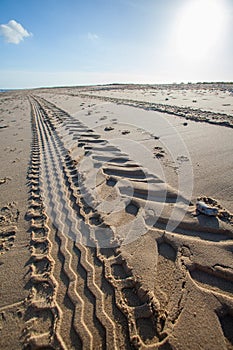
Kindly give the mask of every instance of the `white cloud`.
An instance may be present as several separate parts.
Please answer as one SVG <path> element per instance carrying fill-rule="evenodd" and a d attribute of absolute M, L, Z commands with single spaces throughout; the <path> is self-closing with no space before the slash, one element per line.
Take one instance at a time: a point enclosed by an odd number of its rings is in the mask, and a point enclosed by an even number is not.
<path fill-rule="evenodd" d="M 3 36 L 8 43 L 18 44 L 26 37 L 32 36 L 32 34 L 27 31 L 22 25 L 14 20 L 10 20 L 7 24 L 0 24 L 0 35 Z"/>
<path fill-rule="evenodd" d="M 89 32 L 87 36 L 89 40 L 94 41 L 99 39 L 99 36 L 97 34 L 93 33 L 91 33 Z"/>

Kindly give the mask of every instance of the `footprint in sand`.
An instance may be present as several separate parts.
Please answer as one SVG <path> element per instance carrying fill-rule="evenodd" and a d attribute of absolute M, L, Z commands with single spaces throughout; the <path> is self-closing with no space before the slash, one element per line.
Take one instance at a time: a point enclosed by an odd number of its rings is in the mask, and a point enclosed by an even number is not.
<path fill-rule="evenodd" d="M 165 156 L 165 152 L 162 147 L 156 146 L 154 148 L 154 153 L 155 157 L 159 159 L 164 157 Z"/>
<path fill-rule="evenodd" d="M 6 182 L 11 180 L 11 178 L 6 177 L 1 179 L 0 180 L 0 185 L 5 184 L 3 183 L 7 183 Z"/>
<path fill-rule="evenodd" d="M 14 224 L 18 221 L 20 211 L 16 208 L 16 204 L 13 202 L 5 206 L 0 210 L 0 255 L 11 249 L 14 243 L 15 238 L 17 230 L 17 228 Z"/>
<path fill-rule="evenodd" d="M 130 132 L 129 130 L 124 130 L 121 132 L 123 136 L 124 135 L 131 133 Z"/>
<path fill-rule="evenodd" d="M 181 155 L 182 156 L 178 156 L 177 159 L 176 158 L 178 164 L 180 165 L 184 162 L 190 161 L 189 160 L 189 158 L 185 156 Z"/>
<path fill-rule="evenodd" d="M 16 226 L 9 226 L 5 228 L 0 228 L 0 255 L 1 255 L 7 251 L 9 251 L 12 247 L 13 246 L 16 234 L 17 228 Z"/>
<path fill-rule="evenodd" d="M 114 128 L 110 126 L 108 126 L 104 128 L 104 131 L 110 131 L 114 130 Z"/>
<path fill-rule="evenodd" d="M 107 118 L 107 116 L 102 116 L 104 117 L 100 117 L 99 120 L 106 120 Z"/>

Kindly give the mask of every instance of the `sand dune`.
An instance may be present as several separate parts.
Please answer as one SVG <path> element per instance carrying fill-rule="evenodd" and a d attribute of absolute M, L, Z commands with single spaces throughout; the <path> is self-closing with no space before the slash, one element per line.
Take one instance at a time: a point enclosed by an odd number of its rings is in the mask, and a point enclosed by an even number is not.
<path fill-rule="evenodd" d="M 19 219 L 19 209 L 12 203 L 1 209 L 0 256 L 0 278 L 2 282 L 13 272 L 2 257 L 12 250 L 19 266 L 25 266 L 26 272 L 22 280 L 25 285 L 19 289 L 13 302 L 0 304 L 0 323 L 2 335 L 0 342 L 2 348 L 57 349 L 233 349 L 232 327 L 233 323 L 233 262 L 232 258 L 233 236 L 233 216 L 216 200 L 201 195 L 202 200 L 218 208 L 218 216 L 209 217 L 197 213 L 193 196 L 187 197 L 144 163 L 140 155 L 135 159 L 130 149 L 122 149 L 120 142 L 115 142 L 115 136 L 131 137 L 152 147 L 151 158 L 166 165 L 169 160 L 167 152 L 162 152 L 162 157 L 156 157 L 157 153 L 163 151 L 163 147 L 154 145 L 155 135 L 130 127 L 119 127 L 114 117 L 109 130 L 104 130 L 105 125 L 96 128 L 89 126 L 95 123 L 94 113 L 99 119 L 105 116 L 107 110 L 96 109 L 92 99 L 84 98 L 85 104 L 75 106 L 82 114 L 74 115 L 63 110 L 59 104 L 54 102 L 58 95 L 51 96 L 51 91 L 26 91 L 21 94 L 30 108 L 32 135 L 31 152 L 28 156 L 27 183 L 22 190 L 27 199 L 27 206 L 20 208 L 25 214 L 23 224 Z M 23 257 L 18 253 L 19 245 L 12 243 L 24 226 L 26 244 L 28 255 Z M 1 173 L 1 186 L 13 186 L 14 176 L 12 171 L 13 180 L 7 180 L 7 174 Z M 178 159 L 179 167 L 188 162 L 184 155 Z M 1 293 L 11 293 L 12 285 L 6 285 Z M 10 332 L 14 334 L 9 342 Z"/>

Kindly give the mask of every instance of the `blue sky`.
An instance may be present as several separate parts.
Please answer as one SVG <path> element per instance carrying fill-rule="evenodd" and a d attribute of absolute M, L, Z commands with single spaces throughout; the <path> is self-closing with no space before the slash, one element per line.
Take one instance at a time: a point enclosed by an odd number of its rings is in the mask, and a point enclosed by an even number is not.
<path fill-rule="evenodd" d="M 78 85 L 118 82 L 149 83 L 192 81 L 233 81 L 233 0 L 227 0 L 75 0 L 0 0 L 0 88 L 19 88 L 45 86 Z"/>

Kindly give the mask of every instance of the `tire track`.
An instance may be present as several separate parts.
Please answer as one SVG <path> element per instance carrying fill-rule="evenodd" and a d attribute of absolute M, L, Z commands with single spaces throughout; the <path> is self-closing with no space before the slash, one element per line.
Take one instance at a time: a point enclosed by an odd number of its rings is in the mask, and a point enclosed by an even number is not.
<path fill-rule="evenodd" d="M 114 305 L 119 311 L 122 318 L 127 320 L 127 330 L 124 334 L 125 344 L 128 336 L 130 343 L 130 347 L 144 349 L 160 347 L 167 343 L 180 316 L 187 298 L 187 284 L 191 283 L 198 288 L 214 295 L 231 309 L 230 305 L 222 292 L 225 279 L 231 279 L 230 260 L 228 267 L 219 265 L 211 257 L 207 262 L 200 260 L 210 241 L 216 241 L 216 256 L 231 250 L 232 231 L 229 226 L 211 227 L 200 222 L 188 211 L 184 219 L 174 232 L 165 231 L 173 205 L 177 201 L 188 204 L 187 200 L 168 187 L 155 175 L 149 174 L 105 140 L 69 115 L 44 99 L 35 98 L 33 103 L 38 107 L 37 115 L 41 137 L 44 143 L 44 184 L 44 197 L 49 215 L 59 229 L 56 234 L 60 243 L 58 249 L 64 260 L 63 269 L 68 278 L 81 278 L 83 303 L 83 307 L 80 312 L 85 312 L 86 303 L 91 303 L 93 317 L 97 319 L 105 330 L 105 335 L 102 334 L 102 345 L 114 344 L 114 348 L 119 348 L 117 329 L 113 313 L 107 314 L 110 305 L 106 302 L 103 287 L 100 283 L 100 274 L 114 292 Z M 131 197 L 131 201 L 124 208 L 133 218 L 139 217 L 149 201 L 149 207 L 154 211 L 160 208 L 164 198 L 164 210 L 152 228 L 149 220 L 145 220 L 145 227 L 154 236 L 158 246 L 159 261 L 158 267 L 161 271 L 158 277 L 158 285 L 155 291 L 147 289 L 133 274 L 132 269 L 117 247 L 121 243 L 114 230 L 114 224 L 101 209 L 101 202 L 93 191 L 95 187 L 103 190 L 105 186 L 112 188 L 124 201 Z M 86 158 L 93 159 L 99 174 L 89 172 L 89 177 L 96 176 L 97 183 L 84 181 L 79 161 Z M 208 271 L 222 278 L 220 292 L 209 282 L 210 289 L 205 282 Z M 166 271 L 163 266 L 164 262 L 170 272 L 168 286 L 161 284 L 160 278 Z M 171 257 L 166 258 L 165 247 L 173 247 L 176 256 L 170 264 Z M 118 186 L 121 180 L 126 180 L 131 184 L 132 194 L 125 185 Z M 178 271 L 180 281 L 174 281 L 172 274 L 173 269 Z M 177 294 L 169 301 L 171 294 L 170 285 L 174 285 Z M 188 247 L 192 243 L 190 257 L 183 246 L 185 241 Z M 72 247 L 64 233 L 68 235 L 74 242 Z M 85 295 L 84 288 L 88 289 L 89 299 Z M 73 290 L 80 288 L 73 282 Z M 87 246 L 94 247 L 91 254 Z M 98 325 L 92 323 L 91 330 Z M 85 333 L 81 337 L 85 343 Z M 105 243 L 108 249 L 102 248 Z M 228 293 L 230 288 L 226 287 Z"/>
<path fill-rule="evenodd" d="M 154 333 L 154 324 L 155 314 L 152 309 L 153 298 L 147 296 L 143 298 L 144 300 L 139 307 L 130 307 L 130 297 L 126 303 L 125 300 L 123 289 L 133 289 L 137 283 L 131 274 L 130 278 L 126 279 L 124 278 L 116 280 L 113 276 L 110 271 L 111 262 L 107 256 L 102 254 L 98 248 L 96 254 L 97 259 L 103 267 L 103 271 L 105 278 L 112 286 L 115 292 L 116 304 L 117 308 L 125 315 L 128 320 L 128 326 L 130 339 L 132 346 L 137 348 L 142 347 L 151 347 L 157 344 L 163 344 L 157 338 L 153 338 L 150 345 L 145 345 L 139 333 L 136 319 L 151 319 L 150 327 Z M 86 229 L 88 240 L 94 242 L 94 246 L 98 246 L 98 239 L 96 236 L 98 229 L 93 228 L 90 224 L 90 219 L 93 212 L 89 212 L 89 216 L 86 214 L 89 209 L 86 204 L 77 188 L 77 181 L 74 181 L 75 177 L 75 173 L 72 168 L 73 162 L 69 155 L 62 152 L 61 157 L 67 162 L 61 167 L 60 162 L 58 169 L 63 170 L 64 175 L 67 180 L 71 193 L 71 197 L 76 198 L 76 201 L 73 200 L 73 205 L 79 206 L 79 212 L 83 217 L 85 225 L 83 227 L 83 221 L 81 227 Z M 107 344 L 117 344 L 112 342 L 112 331 L 113 321 L 109 323 L 109 318 L 103 319 L 104 294 L 94 282 L 95 268 L 88 261 L 87 248 L 82 244 L 76 240 L 75 248 L 81 251 L 81 256 L 80 263 L 87 272 L 87 285 L 90 291 L 96 296 L 96 301 L 101 300 L 100 305 L 96 304 L 96 314 L 106 329 L 106 340 Z M 56 113 L 56 117 L 53 119 L 51 110 L 46 109 L 50 116 L 49 121 L 44 117 L 47 127 L 50 125 L 52 131 L 49 136 L 50 140 L 54 137 L 54 142 L 58 148 L 61 139 L 56 133 L 56 129 L 64 134 L 64 130 L 59 130 L 59 123 L 61 126 L 61 119 L 63 119 L 66 128 L 68 128 L 68 135 L 70 132 L 69 128 L 70 122 L 65 114 L 64 118 L 62 114 Z M 90 148 L 97 148 L 90 145 L 90 139 L 86 139 L 86 134 L 83 139 L 78 133 L 71 134 L 70 140 L 77 138 L 80 142 L 78 146 Z M 109 147 L 104 140 L 99 139 L 98 148 L 101 144 L 100 152 Z M 118 149 L 114 148 L 115 156 L 122 156 Z M 52 184 L 46 189 L 51 193 L 54 184 Z M 50 202 L 50 207 L 54 207 L 54 198 Z M 56 185 L 61 193 L 61 186 L 57 182 Z M 136 296 L 141 300 L 139 296 L 140 292 L 136 290 Z M 54 157 L 60 152 L 57 148 Z M 70 203 L 68 211 L 72 206 L 71 201 L 67 201 Z M 87 127 L 81 125 L 81 131 Z M 76 233 L 78 229 L 78 224 L 76 227 Z M 128 264 L 125 262 L 126 270 Z M 145 296 L 149 293 L 144 292 Z M 69 174 L 69 165 L 71 170 Z M 116 251 L 115 255 L 119 255 Z M 63 204 L 66 202 L 63 199 Z M 42 117 L 40 122 L 42 124 Z M 96 135 L 94 137 L 96 141 Z"/>
<path fill-rule="evenodd" d="M 65 227 L 64 223 L 68 219 L 71 226 L 73 224 L 73 220 L 68 217 L 69 209 L 68 210 L 64 191 L 63 179 L 59 177 L 59 171 L 61 171 L 61 166 L 54 155 L 54 150 L 50 145 L 50 139 L 48 134 L 37 110 L 38 124 L 37 126 L 39 131 L 42 142 L 46 140 L 43 145 L 44 149 L 42 169 L 44 167 L 44 173 L 42 173 L 42 178 L 46 179 L 43 184 L 44 189 L 44 193 L 47 193 L 48 203 L 45 198 L 46 208 L 50 217 L 55 227 L 59 227 L 62 229 L 57 231 L 57 234 L 61 242 L 60 251 L 64 258 L 64 263 L 63 268 L 65 273 L 69 280 L 69 283 L 67 293 L 74 307 L 74 327 L 76 331 L 80 336 L 84 348 L 89 349 L 93 347 L 93 338 L 91 333 L 84 322 L 84 301 L 78 293 L 77 290 L 77 276 L 71 266 L 73 257 L 67 247 L 68 243 L 68 238 L 65 232 Z M 53 190 L 57 188 L 57 192 Z"/>
<path fill-rule="evenodd" d="M 116 304 L 119 310 L 127 317 L 128 321 L 128 325 L 130 336 L 130 340 L 133 346 L 138 348 L 143 346 L 143 342 L 141 338 L 138 333 L 138 328 L 136 324 L 136 320 L 147 319 L 151 319 L 151 329 L 155 329 L 153 320 L 155 316 L 151 306 L 153 304 L 151 296 L 144 296 L 144 301 L 140 303 L 139 307 L 130 308 L 130 297 L 128 303 L 123 300 L 125 300 L 123 290 L 126 289 L 134 289 L 137 283 L 132 275 L 128 279 L 124 278 L 116 281 L 111 273 L 110 268 L 111 264 L 107 257 L 102 254 L 97 250 L 97 256 L 99 260 L 102 264 L 104 268 L 104 273 L 105 277 L 109 282 L 112 286 L 115 292 Z M 73 183 L 73 178 L 69 176 L 67 171 L 69 164 L 72 164 L 72 161 L 67 156 L 68 166 L 63 168 L 65 173 L 66 173 L 66 177 L 70 180 L 70 185 L 72 189 L 76 196 L 79 194 L 75 187 L 76 187 Z M 80 201 L 79 204 L 82 210 L 80 208 L 80 213 L 83 213 L 84 222 L 85 220 L 89 225 L 89 221 L 85 215 L 86 210 L 83 206 L 84 203 L 79 196 Z M 84 143 L 85 146 L 90 147 L 89 139 L 83 139 L 81 133 L 81 138 L 79 134 L 77 137 L 80 141 L 81 145 Z M 81 259 L 80 262 L 90 274 L 90 266 L 85 266 L 86 263 L 87 259 Z M 118 149 L 114 149 L 115 155 L 122 156 Z M 106 141 L 99 140 L 99 144 L 102 144 L 106 148 Z M 89 289 L 96 293 L 96 288 L 90 285 Z M 155 343 L 159 343 L 157 338 L 153 340 L 151 346 Z M 66 121 L 65 124 L 70 126 L 70 122 Z M 98 241 L 95 240 L 95 245 L 99 246 L 98 245 Z M 95 231 L 92 237 L 96 237 L 96 233 Z M 107 344 L 111 344 L 112 342 L 108 340 Z M 146 295 L 149 293 L 145 292 L 141 293 Z M 103 294 L 99 296 L 102 300 Z M 102 314 L 102 310 L 100 309 L 99 313 Z M 50 111 L 50 122 L 51 120 L 51 113 Z M 85 129 L 85 126 L 80 129 Z M 80 255 L 85 256 L 84 253 Z M 68 134 L 70 131 L 68 129 Z M 78 247 L 80 250 L 80 245 Z M 136 291 L 137 296 L 138 291 Z M 91 270 L 94 272 L 94 269 Z M 96 134 L 94 137 L 96 138 Z M 134 176 L 131 178 L 135 178 Z M 77 248 L 77 241 L 76 246 Z"/>
<path fill-rule="evenodd" d="M 225 113 L 218 113 L 211 111 L 200 109 L 196 109 L 189 107 L 185 107 L 158 103 L 154 103 L 143 101 L 139 101 L 131 99 L 126 99 L 114 97 L 102 96 L 85 93 L 81 93 L 81 97 L 87 97 L 91 99 L 98 100 L 120 104 L 130 106 L 147 110 L 151 110 L 181 117 L 187 120 L 191 120 L 197 122 L 205 122 L 211 124 L 233 128 L 233 116 Z"/>
<path fill-rule="evenodd" d="M 103 295 L 98 294 L 99 290 L 96 287 L 95 283 L 94 282 L 93 267 L 88 263 L 87 259 L 87 255 L 86 251 L 82 245 L 78 245 L 78 247 L 81 252 L 81 261 L 80 259 L 81 264 L 86 271 L 88 277 L 87 284 L 89 288 L 95 297 L 97 301 L 97 317 L 101 320 L 103 318 L 102 313 L 105 317 L 105 322 L 102 321 L 105 326 L 105 327 L 109 328 L 109 322 L 111 325 L 111 320 L 107 318 L 104 312 L 103 313 L 103 308 L 102 304 L 100 307 L 99 302 L 100 301 L 98 300 L 103 301 Z M 111 338 L 111 339 L 108 340 L 112 342 L 115 340 Z M 95 293 L 97 292 L 97 298 L 95 294 Z M 98 312 L 99 308 L 101 312 Z M 110 331 L 114 331 L 112 328 Z M 110 334 L 109 331 L 108 334 Z M 77 233 L 77 228 L 76 231 Z"/>
<path fill-rule="evenodd" d="M 86 272 L 88 277 L 87 282 L 88 287 L 92 293 L 95 297 L 96 301 L 96 312 L 97 316 L 101 322 L 107 329 L 107 341 L 114 345 L 115 341 L 114 336 L 114 323 L 112 322 L 104 311 L 103 302 L 104 296 L 94 281 L 94 269 L 88 261 L 87 258 L 87 253 L 83 246 L 79 244 L 77 246 L 81 253 L 81 258 L 80 262 Z M 60 170 L 62 170 L 60 164 L 55 164 L 53 173 L 49 172 L 47 163 L 47 180 L 49 184 L 45 191 L 51 194 L 53 188 L 58 188 L 61 196 L 62 192 L 63 185 L 62 180 L 58 181 L 53 178 L 57 176 L 56 171 L 60 166 Z M 64 240 L 64 236 L 58 230 L 58 234 L 61 241 L 61 251 L 64 257 L 66 274 L 68 275 L 71 269 L 72 259 L 72 254 L 68 251 L 67 246 L 67 239 L 65 236 L 65 243 Z M 50 199 L 50 203 L 48 203 L 48 207 L 53 207 L 53 211 L 50 213 L 55 220 L 56 218 L 56 213 L 59 212 L 59 213 L 64 212 L 64 206 L 69 202 L 68 198 L 64 199 L 55 197 Z M 67 215 L 72 208 L 71 204 L 69 208 L 66 211 L 66 217 L 62 218 L 59 218 L 60 222 L 54 222 L 60 225 L 68 218 L 72 223 L 73 227 L 73 232 L 78 232 L 77 224 L 73 218 L 71 218 Z M 84 347 L 88 348 L 92 348 L 93 345 L 91 337 L 91 332 L 90 334 L 86 328 L 87 334 L 83 335 L 83 340 Z M 56 163 L 55 156 L 51 157 L 48 163 Z M 72 269 L 72 275 L 74 276 L 69 276 L 71 282 L 76 274 Z M 75 306 L 78 301 L 80 305 L 80 300 L 75 299 L 71 292 Z M 47 153 L 52 154 L 55 152 L 50 148 Z M 76 281 L 72 284 L 74 284 L 74 290 L 78 289 L 77 288 Z M 83 308 L 84 306 L 82 301 L 82 309 L 78 312 L 83 314 Z M 86 326 L 85 326 L 82 318 L 79 322 L 81 321 L 85 330 Z M 89 340 L 87 343 L 86 338 L 89 335 Z M 56 151 L 56 156 L 59 154 L 57 149 Z M 51 182 L 51 177 L 55 181 Z M 63 204 L 63 207 L 58 206 Z M 55 203 L 62 203 L 60 204 L 54 204 Z M 47 139 L 48 141 L 48 134 Z"/>
<path fill-rule="evenodd" d="M 32 142 L 31 163 L 28 174 L 29 185 L 30 189 L 29 206 L 27 216 L 31 223 L 30 227 L 31 239 L 31 244 L 30 277 L 29 281 L 30 291 L 29 296 L 26 302 L 27 307 L 26 312 L 26 325 L 23 331 L 22 338 L 25 347 L 37 348 L 49 345 L 53 348 L 62 349 L 67 349 L 60 335 L 60 328 L 62 316 L 61 310 L 56 302 L 56 296 L 57 282 L 53 275 L 53 271 L 54 261 L 51 255 L 51 242 L 49 237 L 50 233 L 48 225 L 48 218 L 44 211 L 44 207 L 40 196 L 39 177 L 40 157 L 39 142 L 33 112 L 32 114 L 32 130 L 33 138 Z"/>

